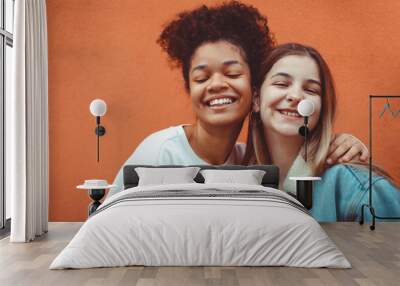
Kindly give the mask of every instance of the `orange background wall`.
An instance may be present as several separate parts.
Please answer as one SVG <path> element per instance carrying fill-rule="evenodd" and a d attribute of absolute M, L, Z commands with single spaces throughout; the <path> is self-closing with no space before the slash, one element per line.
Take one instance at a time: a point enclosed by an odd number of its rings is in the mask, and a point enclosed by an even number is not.
<path fill-rule="evenodd" d="M 157 130 L 170 126 L 193 121 L 190 101 L 184 90 L 179 70 L 171 70 L 156 41 L 162 26 L 178 12 L 196 7 L 202 3 L 211 4 L 215 1 L 103 0 L 47 0 L 49 61 L 50 193 L 50 208 L 49 215 L 51 221 L 81 221 L 87 218 L 87 206 L 90 201 L 85 191 L 77 191 L 74 187 L 88 178 L 104 178 L 112 182 L 119 168 L 144 137 Z M 338 92 L 338 113 L 335 127 L 337 131 L 351 133 L 368 143 L 368 94 L 400 94 L 400 1 L 316 0 L 255 0 L 245 2 L 258 7 L 260 11 L 268 16 L 270 27 L 279 43 L 291 41 L 305 43 L 315 47 L 323 54 L 333 71 Z M 377 143 L 373 155 L 380 159 L 385 167 L 399 175 L 399 157 L 400 147 L 396 147 L 400 140 L 400 116 L 396 119 L 377 119 Z M 89 103 L 96 98 L 104 99 L 108 105 L 108 111 L 102 122 L 108 132 L 101 140 L 101 162 L 96 162 L 95 118 L 89 113 Z M 400 110 L 400 100 L 392 106 Z M 384 133 L 379 131 L 385 123 Z"/>

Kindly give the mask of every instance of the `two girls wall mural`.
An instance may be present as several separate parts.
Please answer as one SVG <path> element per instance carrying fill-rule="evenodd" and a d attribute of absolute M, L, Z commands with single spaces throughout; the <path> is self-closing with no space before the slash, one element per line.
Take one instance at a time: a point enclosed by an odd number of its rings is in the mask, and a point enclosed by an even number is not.
<path fill-rule="evenodd" d="M 351 167 L 335 164 L 348 162 L 361 163 L 354 167 L 359 172 L 367 161 L 368 151 L 362 142 L 367 142 L 367 121 L 356 119 L 367 115 L 367 102 L 369 90 L 380 85 L 363 84 L 369 76 L 364 69 L 355 75 L 346 69 L 354 50 L 348 46 L 362 47 L 364 41 L 352 38 L 353 27 L 337 20 L 338 11 L 328 10 L 322 3 L 314 7 L 311 16 L 316 22 L 310 26 L 309 20 L 292 13 L 296 8 L 306 10 L 307 2 L 297 3 L 298 7 L 288 7 L 288 3 L 230 2 L 221 5 L 213 1 L 186 3 L 174 2 L 163 8 L 150 1 L 145 3 L 104 4 L 103 8 L 94 12 L 84 5 L 80 16 L 74 26 L 91 19 L 94 24 L 84 29 L 84 33 L 97 35 L 70 42 L 72 50 L 54 51 L 60 38 L 55 37 L 50 44 L 53 49 L 53 62 L 50 54 L 50 70 L 54 71 L 50 89 L 55 94 L 53 105 L 55 110 L 62 101 L 63 87 L 81 94 L 97 89 L 115 112 L 106 117 L 109 132 L 108 140 L 104 144 L 104 161 L 97 167 L 85 158 L 85 152 L 75 161 L 56 152 L 64 146 L 67 154 L 74 151 L 54 136 L 52 190 L 50 216 L 53 220 L 80 220 L 84 216 L 85 206 L 75 215 L 60 206 L 62 200 L 72 202 L 77 197 L 64 195 L 59 187 L 62 183 L 55 175 L 62 167 L 57 159 L 63 159 L 69 172 L 67 176 L 73 186 L 84 178 L 102 176 L 114 181 L 119 186 L 110 192 L 109 197 L 121 190 L 121 165 L 128 164 L 215 164 L 246 164 L 273 163 L 281 168 L 281 190 L 290 191 L 285 179 L 301 157 L 302 137 L 291 132 L 302 120 L 295 111 L 299 99 L 309 97 L 315 100 L 320 109 L 310 121 L 313 142 L 312 163 L 307 173 L 324 176 L 328 172 L 335 172 L 333 182 Z M 340 194 L 333 191 L 328 195 L 318 198 L 320 209 L 312 209 L 312 215 L 319 220 L 356 220 L 358 215 L 354 208 L 342 207 L 337 197 L 354 196 L 361 200 L 359 192 Z M 263 93 L 269 79 L 267 74 L 288 58 L 298 59 L 300 63 L 289 61 L 288 66 L 300 65 L 301 76 L 288 69 L 278 73 L 279 82 L 270 86 L 281 92 L 280 103 L 268 103 L 277 93 Z M 297 46 L 306 51 L 300 55 L 285 56 L 277 60 L 268 58 L 281 48 L 279 43 L 294 42 L 305 43 Z M 68 18 L 74 8 L 73 1 L 68 4 L 49 5 L 49 11 L 61 11 L 57 5 L 66 5 L 64 12 L 58 14 L 61 18 L 49 18 L 50 33 L 61 28 L 60 19 Z M 383 188 L 388 191 L 382 199 L 397 197 L 397 191 L 386 177 L 382 177 Z M 78 81 L 61 82 L 58 78 L 77 71 L 82 75 Z M 73 164 L 83 160 L 85 177 L 72 169 Z M 264 133 L 264 141 L 255 146 L 256 126 Z M 345 38 L 340 44 L 332 45 L 337 31 L 343 31 Z M 351 114 L 347 113 L 350 97 L 360 107 Z M 67 55 L 75 64 L 63 70 L 66 61 L 54 56 Z M 257 158 L 258 148 L 269 154 L 268 160 Z M 309 55 L 308 46 L 317 48 L 318 60 Z M 340 212 L 325 211 L 325 205 L 340 206 Z M 102 41 L 110 32 L 109 25 L 114 28 L 113 41 Z M 336 80 L 337 96 L 332 98 L 333 76 Z M 253 116 L 257 111 L 259 115 L 258 125 L 254 124 Z M 89 150 L 92 145 L 82 143 L 82 150 Z M 386 9 L 379 7 L 376 13 L 389 13 Z M 395 85 L 388 85 L 387 91 L 395 92 Z M 361 84 L 349 85 L 348 77 Z M 386 210 L 394 213 L 396 204 Z M 273 64 L 269 67 L 264 67 L 268 59 Z M 320 183 L 330 185 L 329 180 L 323 179 Z M 61 124 L 54 113 L 55 125 Z M 276 150 L 270 146 L 280 146 L 282 150 Z M 81 50 L 74 50 L 81 42 Z M 338 112 L 334 121 L 335 105 Z M 82 62 L 76 65 L 77 56 Z M 169 61 L 165 65 L 165 54 Z M 289 142 L 290 147 L 283 147 Z"/>

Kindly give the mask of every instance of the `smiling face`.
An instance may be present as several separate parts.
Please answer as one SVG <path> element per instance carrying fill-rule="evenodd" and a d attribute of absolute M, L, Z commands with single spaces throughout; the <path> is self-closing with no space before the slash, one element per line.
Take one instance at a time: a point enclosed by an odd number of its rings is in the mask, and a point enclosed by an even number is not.
<path fill-rule="evenodd" d="M 300 116 L 297 111 L 297 106 L 301 100 L 308 99 L 313 102 L 315 108 L 314 112 L 309 118 L 308 128 L 312 131 L 317 124 L 321 113 L 321 83 L 317 64 L 310 56 L 288 55 L 280 59 L 275 63 L 267 74 L 265 79 L 261 87 L 259 100 L 255 104 L 255 110 L 259 111 L 264 127 L 267 132 L 275 132 L 285 136 L 298 136 L 298 130 L 304 123 L 303 117 Z"/>
<path fill-rule="evenodd" d="M 201 123 L 213 126 L 221 126 L 235 124 L 241 124 L 250 111 L 252 94 L 250 73 L 250 69 L 243 56 L 243 53 L 240 48 L 226 41 L 217 41 L 219 42 L 206 43 L 198 47 L 192 58 L 191 65 L 189 72 L 189 86 L 193 109 L 198 119 Z"/>

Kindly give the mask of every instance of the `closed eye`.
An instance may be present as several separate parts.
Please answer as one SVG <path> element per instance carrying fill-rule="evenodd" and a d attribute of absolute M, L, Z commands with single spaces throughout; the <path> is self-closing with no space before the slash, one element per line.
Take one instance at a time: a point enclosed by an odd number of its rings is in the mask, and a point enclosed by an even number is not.
<path fill-rule="evenodd" d="M 207 81 L 209 79 L 207 78 L 197 78 L 192 80 L 195 82 L 198 83 L 203 83 Z"/>
<path fill-rule="evenodd" d="M 320 82 L 312 79 L 311 79 L 307 81 L 307 82 L 303 87 L 305 91 L 306 92 L 312 95 L 320 95 L 321 93 L 321 86 Z"/>
<path fill-rule="evenodd" d="M 238 78 L 243 74 L 239 73 L 234 73 L 236 74 L 227 74 L 227 77 L 234 79 Z"/>
<path fill-rule="evenodd" d="M 315 89 L 306 89 L 305 91 L 310 94 L 316 95 L 320 95 L 320 91 Z"/>
<path fill-rule="evenodd" d="M 288 83 L 282 82 L 277 82 L 273 83 L 274 86 L 281 87 L 287 87 L 290 85 Z"/>

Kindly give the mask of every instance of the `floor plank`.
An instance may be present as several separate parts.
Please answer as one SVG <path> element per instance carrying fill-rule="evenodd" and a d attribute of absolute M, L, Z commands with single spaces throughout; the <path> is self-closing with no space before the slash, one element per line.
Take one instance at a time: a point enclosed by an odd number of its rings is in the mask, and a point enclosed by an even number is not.
<path fill-rule="evenodd" d="M 362 286 L 400 285 L 397 277 L 400 272 L 400 222 L 386 222 L 377 224 L 376 231 L 370 231 L 367 225 L 361 226 L 356 223 L 331 223 L 321 224 L 330 237 L 343 252 L 352 264 L 353 269 L 315 269 L 280 267 L 146 267 L 142 266 L 77 270 L 62 270 L 52 271 L 48 270 L 49 265 L 56 256 L 67 244 L 79 229 L 82 223 L 49 223 L 49 232 L 31 243 L 10 243 L 8 238 L 0 240 L 0 285 L 4 286 L 31 285 L 86 285 L 125 285 L 148 286 L 178 286 L 182 285 L 205 286 L 225 285 L 230 286 L 301 285 L 309 286 L 330 285 Z"/>

